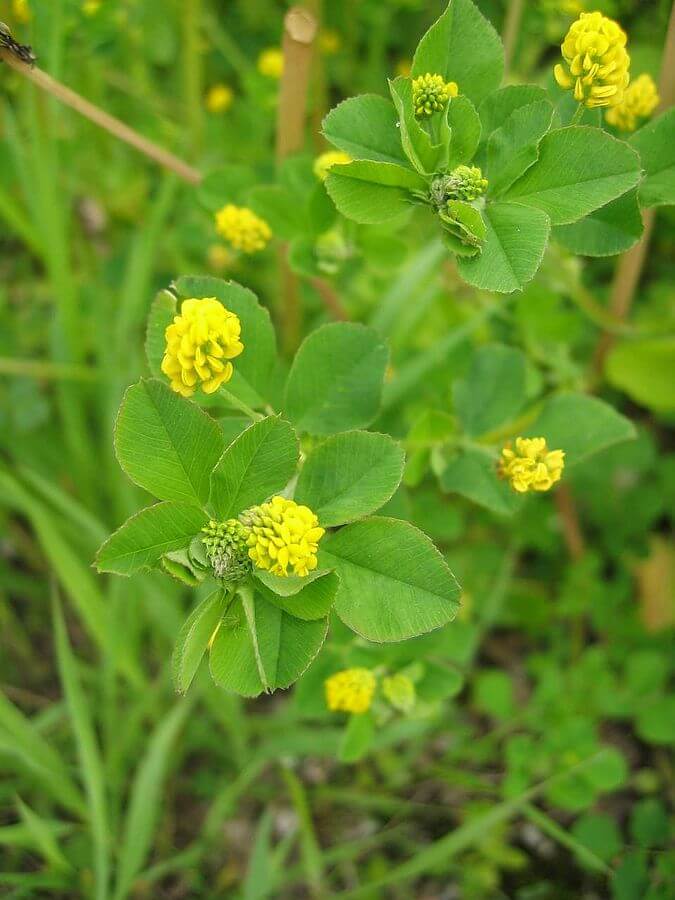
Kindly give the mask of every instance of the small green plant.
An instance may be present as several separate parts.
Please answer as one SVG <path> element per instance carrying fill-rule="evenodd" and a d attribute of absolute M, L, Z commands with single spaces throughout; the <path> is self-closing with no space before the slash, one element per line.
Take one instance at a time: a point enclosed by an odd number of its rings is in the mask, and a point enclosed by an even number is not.
<path fill-rule="evenodd" d="M 206 651 L 217 684 L 247 696 L 290 686 L 310 664 L 325 640 L 331 608 L 356 633 L 375 642 L 401 641 L 442 626 L 455 617 L 459 587 L 441 555 L 423 533 L 405 521 L 372 515 L 392 497 L 403 475 L 404 451 L 390 436 L 362 431 L 377 415 L 389 351 L 375 331 L 362 325 L 338 323 L 319 328 L 300 346 L 281 392 L 275 336 L 269 317 L 251 292 L 236 284 L 212 278 L 182 278 L 155 300 L 150 316 L 146 349 L 153 378 L 142 380 L 127 390 L 116 424 L 114 449 L 127 476 L 161 501 L 132 517 L 102 545 L 97 558 L 98 570 L 127 576 L 146 569 L 161 569 L 191 585 L 212 584 L 213 590 L 197 605 L 180 634 L 174 656 L 174 681 L 181 692 L 188 688 Z M 221 418 L 224 406 L 245 416 Z M 215 418 L 199 407 L 192 397 L 209 404 Z"/>

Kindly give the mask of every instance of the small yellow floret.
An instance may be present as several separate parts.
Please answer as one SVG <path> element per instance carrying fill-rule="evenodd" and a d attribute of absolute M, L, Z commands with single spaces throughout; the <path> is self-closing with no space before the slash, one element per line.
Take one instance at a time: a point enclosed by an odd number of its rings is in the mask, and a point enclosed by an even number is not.
<path fill-rule="evenodd" d="M 184 397 L 192 396 L 199 385 L 204 393 L 211 394 L 232 377 L 234 367 L 230 361 L 243 351 L 240 335 L 241 328 L 239 318 L 227 309 L 215 298 L 192 299 L 183 300 L 180 313 L 165 330 L 166 348 L 161 367 L 162 372 L 169 377 L 172 389 Z"/>
<path fill-rule="evenodd" d="M 338 672 L 326 679 L 325 684 L 325 692 L 328 708 L 332 711 L 342 711 L 357 714 L 367 713 L 371 705 L 376 686 L 376 679 L 373 673 L 365 668 L 352 668 Z"/>
<path fill-rule="evenodd" d="M 32 12 L 28 0 L 12 0 L 12 15 L 16 22 L 20 24 L 26 24 L 30 22 L 32 18 Z"/>
<path fill-rule="evenodd" d="M 622 102 L 629 79 L 630 58 L 626 49 L 627 37 L 617 22 L 604 16 L 600 12 L 583 13 L 571 26 L 561 46 L 564 63 L 555 65 L 554 72 L 556 81 L 563 89 L 573 91 L 574 99 L 589 108 L 615 106 Z"/>
<path fill-rule="evenodd" d="M 268 502 L 246 511 L 240 518 L 250 530 L 248 541 L 249 556 L 256 567 L 281 576 L 288 576 L 290 567 L 295 575 L 304 577 L 317 567 L 318 542 L 326 531 L 319 526 L 318 518 L 311 509 L 280 496 L 275 496 Z"/>
<path fill-rule="evenodd" d="M 239 207 L 233 204 L 227 204 L 216 215 L 216 231 L 236 249 L 246 253 L 251 254 L 264 249 L 272 236 L 271 229 L 265 220 L 259 217 L 251 210 L 245 207 Z"/>
<path fill-rule="evenodd" d="M 206 95 L 205 102 L 207 110 L 212 113 L 217 114 L 227 111 L 231 106 L 234 98 L 234 94 L 231 88 L 224 84 L 219 83 L 211 87 Z"/>
<path fill-rule="evenodd" d="M 441 75 L 428 73 L 412 80 L 412 98 L 416 116 L 430 116 L 434 113 L 443 109 L 449 99 L 456 97 L 458 93 L 458 85 L 454 82 L 446 82 Z"/>
<path fill-rule="evenodd" d="M 514 490 L 520 493 L 531 491 L 547 491 L 560 480 L 564 466 L 564 450 L 549 451 L 545 437 L 529 438 L 518 437 L 515 442 L 515 450 L 510 446 L 503 448 L 499 466 L 500 477 L 507 479 Z"/>
<path fill-rule="evenodd" d="M 100 10 L 102 4 L 102 0 L 85 0 L 82 4 L 82 11 L 86 16 L 91 17 L 97 14 Z"/>
<path fill-rule="evenodd" d="M 342 151 L 328 151 L 321 154 L 315 159 L 313 167 L 314 174 L 323 182 L 326 178 L 331 167 L 338 165 L 344 165 L 352 162 L 352 158 L 346 153 Z"/>
<path fill-rule="evenodd" d="M 656 85 L 650 75 L 643 74 L 629 84 L 624 94 L 623 102 L 607 110 L 606 122 L 622 131 L 633 131 L 640 125 L 640 120 L 648 118 L 654 111 L 659 104 L 660 100 Z"/>
<path fill-rule="evenodd" d="M 319 50 L 325 55 L 334 55 L 339 52 L 342 44 L 340 35 L 334 29 L 325 29 L 320 32 L 318 39 Z"/>
<path fill-rule="evenodd" d="M 277 47 L 271 47 L 262 51 L 258 57 L 257 66 L 259 73 L 267 77 L 279 80 L 283 74 L 284 62 L 283 51 Z"/>

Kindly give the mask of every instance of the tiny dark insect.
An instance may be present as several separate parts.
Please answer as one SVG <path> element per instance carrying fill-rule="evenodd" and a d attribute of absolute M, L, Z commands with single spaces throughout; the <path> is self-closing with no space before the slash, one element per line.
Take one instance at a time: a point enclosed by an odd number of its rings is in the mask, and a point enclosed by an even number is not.
<path fill-rule="evenodd" d="M 33 65 L 36 60 L 36 58 L 31 47 L 26 45 L 22 45 L 15 41 L 8 26 L 4 23 L 0 21 L 0 48 L 6 49 L 23 62 L 29 65 Z"/>

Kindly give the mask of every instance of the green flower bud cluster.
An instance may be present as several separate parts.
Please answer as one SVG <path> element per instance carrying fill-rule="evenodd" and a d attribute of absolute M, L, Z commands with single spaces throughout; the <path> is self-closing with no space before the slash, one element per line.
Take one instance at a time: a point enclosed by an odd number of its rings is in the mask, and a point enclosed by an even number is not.
<path fill-rule="evenodd" d="M 429 116 L 442 110 L 451 98 L 457 96 L 458 90 L 456 82 L 446 82 L 444 78 L 438 74 L 428 73 L 412 80 L 412 101 L 416 116 L 420 117 Z"/>
<path fill-rule="evenodd" d="M 226 581 L 234 581 L 239 580 L 249 572 L 252 566 L 248 551 L 249 529 L 237 519 L 229 519 L 223 522 L 212 520 L 202 528 L 202 542 L 205 548 L 207 558 L 211 565 L 215 576 Z"/>
<path fill-rule="evenodd" d="M 431 202 L 438 208 L 443 206 L 450 200 L 461 200 L 470 202 L 484 195 L 488 187 L 488 181 L 483 176 L 480 167 L 461 165 L 448 174 L 439 176 L 432 181 L 430 192 Z"/>

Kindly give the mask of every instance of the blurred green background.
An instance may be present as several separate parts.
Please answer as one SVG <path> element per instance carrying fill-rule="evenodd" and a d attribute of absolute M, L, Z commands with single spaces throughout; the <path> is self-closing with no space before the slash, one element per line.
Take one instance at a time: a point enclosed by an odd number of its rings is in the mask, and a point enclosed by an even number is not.
<path fill-rule="evenodd" d="M 335 621 L 324 654 L 294 690 L 248 703 L 224 693 L 203 676 L 183 700 L 173 693 L 168 665 L 174 639 L 195 597 L 159 575 L 105 580 L 90 568 L 98 543 L 140 505 L 141 492 L 126 480 L 112 453 L 113 422 L 124 387 L 143 373 L 144 324 L 153 295 L 180 274 L 214 273 L 246 284 L 276 313 L 281 287 L 275 250 L 247 259 L 227 252 L 192 188 L 48 97 L 3 64 L 0 69 L 0 765 L 0 894 L 9 897 L 271 897 L 340 896 L 542 900 L 578 897 L 665 900 L 674 895 L 673 827 L 675 702 L 672 692 L 675 474 L 672 416 L 646 394 L 600 383 L 602 394 L 635 422 L 639 438 L 598 455 L 569 475 L 586 539 L 584 552 L 571 559 L 549 496 L 507 521 L 440 491 L 431 479 L 399 489 L 387 512 L 413 520 L 440 544 L 465 591 L 460 621 L 405 645 L 367 646 Z M 223 164 L 244 163 L 261 182 L 272 182 L 278 81 L 257 67 L 261 52 L 279 46 L 286 4 L 269 0 L 33 0 L 0 3 L 0 15 L 20 41 L 33 45 L 41 68 L 204 172 Z M 531 376 L 561 387 L 584 388 L 616 260 L 579 260 L 554 245 L 536 278 L 504 313 L 436 359 L 433 345 L 469 318 L 478 299 L 434 249 L 422 225 L 398 230 L 374 228 L 332 282 L 351 318 L 373 324 L 390 339 L 394 370 L 417 358 L 430 359 L 428 375 L 374 424 L 416 448 L 411 429 L 427 408 L 450 409 L 452 384 L 466 369 L 474 346 L 491 339 L 521 347 L 531 360 Z M 406 69 L 417 41 L 445 4 L 423 0 L 317 0 L 306 5 L 322 20 L 309 104 L 306 154 L 323 150 L 319 121 L 332 105 L 358 92 L 386 93 L 386 78 Z M 508 80 L 546 83 L 569 22 L 585 7 L 616 16 L 629 34 L 633 73 L 657 74 L 671 4 L 625 0 L 586 5 L 580 0 L 526 2 L 513 44 Z M 422 666 L 437 674 L 411 714 L 382 722 L 369 755 L 352 765 L 337 761 L 344 722 L 324 709 L 322 680 L 342 664 Z M 674 213 L 660 210 L 631 322 L 650 334 L 673 334 Z M 314 285 L 304 278 L 300 285 L 306 332 L 330 318 Z M 501 33 L 507 4 L 488 0 L 477 4 Z M 208 92 L 221 83 L 233 92 L 227 109 L 214 109 Z"/>

